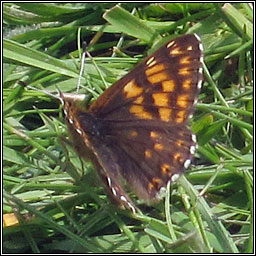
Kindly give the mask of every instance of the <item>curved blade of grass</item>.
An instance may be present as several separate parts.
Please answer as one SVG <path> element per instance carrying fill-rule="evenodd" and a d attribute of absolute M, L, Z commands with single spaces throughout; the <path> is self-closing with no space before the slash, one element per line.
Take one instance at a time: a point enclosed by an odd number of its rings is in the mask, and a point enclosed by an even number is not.
<path fill-rule="evenodd" d="M 106 12 L 103 16 L 103 18 L 107 20 L 110 24 L 114 25 L 119 31 L 123 33 L 134 37 L 142 40 L 148 43 L 150 43 L 152 40 L 156 35 L 156 31 L 150 27 L 149 27 L 143 22 L 139 19 L 131 14 L 127 11 L 119 6 L 115 6 Z"/>
<path fill-rule="evenodd" d="M 76 72 L 76 70 L 67 65 L 62 61 L 36 50 L 27 47 L 23 45 L 7 39 L 3 40 L 3 57 L 16 62 L 18 61 L 24 64 L 25 64 L 39 68 L 57 73 L 71 77 L 75 77 L 76 79 L 79 75 Z"/>
<path fill-rule="evenodd" d="M 243 14 L 242 12 L 235 8 L 232 4 L 227 3 L 221 8 L 219 4 L 217 4 L 215 5 L 217 9 L 222 15 L 222 16 L 228 25 L 242 37 L 244 33 L 248 40 L 253 39 L 253 23 L 248 20 Z"/>
<path fill-rule="evenodd" d="M 181 176 L 179 180 L 178 181 L 182 186 L 186 192 L 190 195 L 192 201 L 196 202 L 196 206 L 202 215 L 204 219 L 207 223 L 212 232 L 215 236 L 221 246 L 224 253 L 238 253 L 238 250 L 234 242 L 230 237 L 230 235 L 221 222 L 212 212 L 211 209 L 206 202 L 204 198 L 199 195 L 198 191 L 194 189 L 194 188 L 187 180 L 184 176 Z"/>
<path fill-rule="evenodd" d="M 33 213 L 37 216 L 44 220 L 47 223 L 53 228 L 64 234 L 66 236 L 75 241 L 79 244 L 84 248 L 85 248 L 89 251 L 96 253 L 98 252 L 99 254 L 100 250 L 99 248 L 95 243 L 94 245 L 92 240 L 88 241 L 85 240 L 87 239 L 84 239 L 73 233 L 64 227 L 60 225 L 57 223 L 47 215 L 38 210 L 26 203 L 25 203 L 21 200 L 5 192 L 3 193 L 4 197 L 8 200 L 12 201 L 14 203 L 19 207 L 23 209 L 27 209 L 28 211 Z"/>

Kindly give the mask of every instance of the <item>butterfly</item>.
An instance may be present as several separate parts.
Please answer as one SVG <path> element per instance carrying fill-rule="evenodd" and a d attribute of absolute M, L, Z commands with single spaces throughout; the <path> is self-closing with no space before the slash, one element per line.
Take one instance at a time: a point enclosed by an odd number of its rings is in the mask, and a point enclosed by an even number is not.
<path fill-rule="evenodd" d="M 87 109 L 77 103 L 76 98 L 70 98 L 62 94 L 63 110 L 65 117 L 75 149 L 82 157 L 92 160 L 102 180 L 111 199 L 115 201 L 122 209 L 129 209 L 136 214 L 137 208 L 127 193 L 127 189 L 134 191 L 136 195 L 147 203 L 155 202 L 161 199 L 165 192 L 167 183 L 175 181 L 185 170 L 190 164 L 197 147 L 196 137 L 188 127 L 189 117 L 193 114 L 202 83 L 202 71 L 203 49 L 201 41 L 196 34 L 189 34 L 177 38 L 167 43 L 150 56 L 140 63 L 130 72 L 110 87 Z"/>

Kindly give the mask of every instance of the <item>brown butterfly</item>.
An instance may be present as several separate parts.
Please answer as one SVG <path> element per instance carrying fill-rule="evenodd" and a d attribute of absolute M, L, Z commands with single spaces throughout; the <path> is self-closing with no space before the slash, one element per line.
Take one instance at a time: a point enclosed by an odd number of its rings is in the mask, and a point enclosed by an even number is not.
<path fill-rule="evenodd" d="M 125 188 L 132 189 L 139 197 L 148 203 L 159 200 L 164 193 L 168 181 L 175 181 L 190 164 L 197 146 L 195 137 L 187 126 L 189 116 L 194 112 L 194 106 L 202 84 L 202 45 L 197 35 L 191 34 L 177 38 L 164 45 L 153 54 L 140 63 L 130 72 L 105 91 L 87 110 L 77 104 L 75 99 L 61 94 L 64 107 L 63 109 L 65 116 L 75 148 L 82 157 L 92 159 L 105 185 L 109 195 L 118 203 L 121 208 L 127 208 L 136 213 L 136 207 L 125 191 Z"/>

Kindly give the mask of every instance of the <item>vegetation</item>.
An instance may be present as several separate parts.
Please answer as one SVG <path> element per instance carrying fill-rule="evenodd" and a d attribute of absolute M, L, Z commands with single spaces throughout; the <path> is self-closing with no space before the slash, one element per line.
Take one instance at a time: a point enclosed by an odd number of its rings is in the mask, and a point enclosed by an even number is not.
<path fill-rule="evenodd" d="M 3 230 L 3 253 L 192 253 L 253 253 L 253 97 L 253 10 L 251 4 L 171 3 L 156 4 L 136 3 L 85 3 L 77 4 L 23 3 L 18 2 L 3 4 L 4 35 L 3 46 L 3 187 L 4 193 L 3 218 L 5 226 Z M 67 133 L 59 102 L 46 92 L 55 93 L 58 87 L 62 92 L 75 92 L 80 71 L 81 49 L 80 43 L 85 40 L 93 59 L 87 58 L 80 93 L 88 95 L 91 101 L 97 98 L 105 89 L 124 75 L 139 61 L 171 38 L 186 33 L 197 33 L 201 38 L 204 48 L 204 82 L 192 123 L 192 129 L 198 135 L 199 147 L 193 165 L 176 183 L 172 184 L 165 199 L 157 205 L 150 207 L 137 200 L 141 213 L 134 216 L 130 212 L 117 209 L 108 199 L 100 182 L 95 181 L 95 173 L 90 163 L 80 161 L 70 144 L 66 143 Z M 34 90 L 30 86 L 43 89 L 46 93 Z"/>

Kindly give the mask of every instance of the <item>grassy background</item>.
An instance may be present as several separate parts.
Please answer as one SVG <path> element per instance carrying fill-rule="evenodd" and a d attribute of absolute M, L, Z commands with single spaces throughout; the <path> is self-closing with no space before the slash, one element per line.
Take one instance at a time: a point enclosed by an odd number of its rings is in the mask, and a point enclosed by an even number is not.
<path fill-rule="evenodd" d="M 253 251 L 253 180 L 252 176 L 253 160 L 253 70 L 253 12 L 249 4 L 174 3 L 158 4 L 124 3 L 117 6 L 113 3 L 54 4 L 44 3 L 4 3 L 3 8 L 4 27 L 3 54 L 3 194 L 3 253 L 104 253 L 108 252 L 173 253 L 212 253 L 249 253 Z M 201 37 L 205 54 L 204 82 L 191 127 L 198 137 L 199 148 L 193 164 L 185 175 L 177 183 L 172 184 L 166 200 L 151 208 L 136 200 L 142 213 L 135 216 L 126 211 L 119 210 L 109 202 L 100 183 L 96 181 L 92 165 L 80 161 L 69 144 L 62 142 L 67 133 L 59 103 L 49 95 L 18 85 L 19 80 L 31 86 L 55 93 L 57 87 L 64 92 L 75 92 L 80 69 L 80 41 L 84 40 L 89 44 L 88 49 L 94 59 L 87 59 L 80 93 L 84 93 L 95 99 L 109 86 L 124 75 L 138 62 L 174 36 L 195 32 Z"/>

